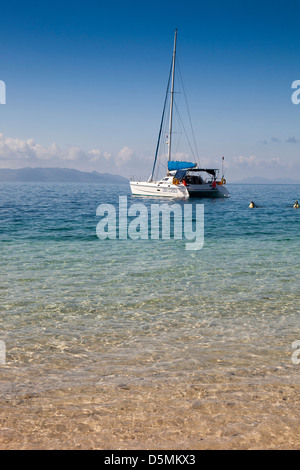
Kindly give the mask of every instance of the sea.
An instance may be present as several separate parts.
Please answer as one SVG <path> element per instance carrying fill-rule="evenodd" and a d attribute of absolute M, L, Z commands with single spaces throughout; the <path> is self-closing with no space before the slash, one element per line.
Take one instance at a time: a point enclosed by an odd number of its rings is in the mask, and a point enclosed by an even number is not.
<path fill-rule="evenodd" d="M 98 222 L 97 207 L 105 203 L 117 208 L 120 196 L 127 196 L 128 206 L 141 202 L 149 211 L 153 204 L 174 204 L 173 200 L 132 197 L 129 185 L 30 183 L 0 183 L 0 346 L 0 448 L 196 449 L 209 448 L 300 448 L 299 428 L 300 416 L 299 392 L 300 378 L 299 278 L 300 268 L 299 249 L 300 209 L 293 209 L 294 200 L 300 199 L 300 185 L 227 185 L 231 195 L 229 199 L 205 199 L 175 200 L 183 208 L 185 204 L 204 205 L 204 244 L 200 250 L 186 250 L 186 239 L 150 239 L 116 238 L 99 239 L 96 232 Z M 248 207 L 252 200 L 257 204 L 253 210 Z"/>

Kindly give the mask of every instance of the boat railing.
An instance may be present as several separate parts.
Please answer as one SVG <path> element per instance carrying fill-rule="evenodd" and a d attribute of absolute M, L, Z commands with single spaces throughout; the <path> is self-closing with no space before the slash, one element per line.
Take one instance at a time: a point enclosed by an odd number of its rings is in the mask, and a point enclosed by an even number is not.
<path fill-rule="evenodd" d="M 139 182 L 148 181 L 149 177 L 149 175 L 145 176 L 146 175 L 142 176 L 140 175 L 138 176 L 134 175 L 130 175 L 129 179 L 131 180 L 129 181 L 134 181 Z"/>

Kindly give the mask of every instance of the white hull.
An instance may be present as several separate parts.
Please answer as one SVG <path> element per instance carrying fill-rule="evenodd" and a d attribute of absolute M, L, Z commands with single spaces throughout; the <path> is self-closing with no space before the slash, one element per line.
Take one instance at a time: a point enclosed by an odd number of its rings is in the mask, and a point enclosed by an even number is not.
<path fill-rule="evenodd" d="M 130 184 L 132 195 L 143 196 L 157 196 L 161 197 L 182 198 L 188 198 L 189 194 L 186 187 L 182 184 L 177 185 L 173 184 L 164 184 L 157 182 L 130 182 Z"/>

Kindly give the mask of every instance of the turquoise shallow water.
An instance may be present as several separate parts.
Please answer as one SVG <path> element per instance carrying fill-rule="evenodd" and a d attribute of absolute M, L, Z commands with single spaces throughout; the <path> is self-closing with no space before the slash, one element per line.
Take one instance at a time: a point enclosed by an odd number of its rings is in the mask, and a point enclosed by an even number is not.
<path fill-rule="evenodd" d="M 148 208 L 159 200 L 131 198 L 128 186 L 49 184 L 0 184 L 0 199 L 1 280 L 0 289 L 0 338 L 6 345 L 6 364 L 0 366 L 1 394 L 8 397 L 29 390 L 42 391 L 74 386 L 79 383 L 90 384 L 187 383 L 200 374 L 208 378 L 217 375 L 229 376 L 237 373 L 241 376 L 267 377 L 276 371 L 287 376 L 287 381 L 296 382 L 299 378 L 299 366 L 292 364 L 292 342 L 300 338 L 299 325 L 299 241 L 300 211 L 292 208 L 293 201 L 300 198 L 300 186 L 228 185 L 232 198 L 224 200 L 192 200 L 188 203 L 204 203 L 205 217 L 205 241 L 203 249 L 196 251 L 185 251 L 186 240 L 98 240 L 95 229 L 100 218 L 96 216 L 97 206 L 102 203 L 117 204 L 120 195 L 128 195 L 128 205 L 142 201 Z M 252 211 L 247 207 L 252 199 L 260 206 Z"/>

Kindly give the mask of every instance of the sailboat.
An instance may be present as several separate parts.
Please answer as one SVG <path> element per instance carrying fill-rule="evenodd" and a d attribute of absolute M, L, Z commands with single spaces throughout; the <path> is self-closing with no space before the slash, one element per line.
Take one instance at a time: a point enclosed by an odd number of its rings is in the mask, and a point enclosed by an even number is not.
<path fill-rule="evenodd" d="M 219 169 L 210 169 L 198 167 L 197 163 L 181 161 L 174 161 L 171 157 L 173 129 L 174 92 L 175 72 L 176 58 L 177 28 L 175 32 L 172 62 L 165 99 L 155 156 L 151 175 L 147 181 L 130 181 L 132 195 L 143 196 L 154 196 L 178 198 L 201 197 L 229 197 L 229 193 L 225 185 L 226 182 L 222 171 L 222 179 L 218 178 Z M 154 179 L 155 170 L 158 158 L 158 154 L 161 140 L 167 101 L 170 85 L 171 80 L 171 94 L 169 116 L 169 131 L 167 143 L 168 147 L 168 157 L 167 172 L 166 176 L 158 180 Z"/>

